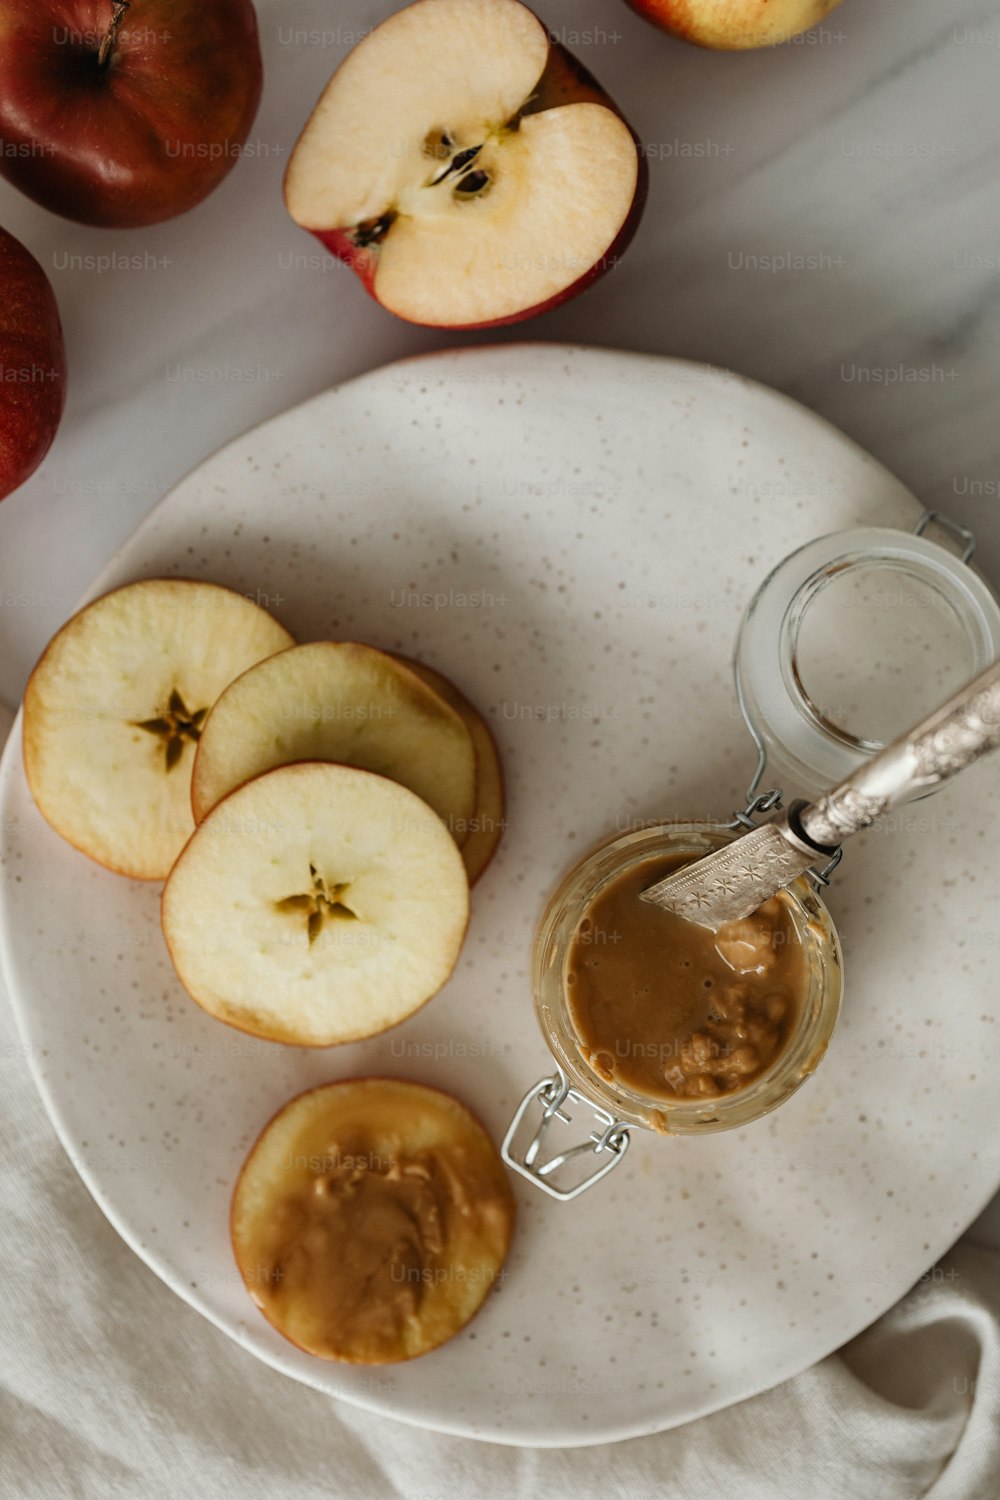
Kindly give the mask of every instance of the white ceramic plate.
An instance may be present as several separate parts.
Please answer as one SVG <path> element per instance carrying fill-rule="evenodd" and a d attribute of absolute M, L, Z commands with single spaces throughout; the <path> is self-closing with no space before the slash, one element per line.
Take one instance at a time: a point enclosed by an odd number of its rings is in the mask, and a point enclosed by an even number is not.
<path fill-rule="evenodd" d="M 552 1066 L 534 1023 L 526 977 L 532 931 L 544 899 L 567 864 L 599 838 L 647 816 L 726 816 L 740 800 L 754 760 L 733 703 L 728 658 L 741 607 L 774 561 L 819 532 L 866 523 L 912 526 L 919 507 L 901 485 L 835 430 L 783 397 L 716 370 L 655 358 L 550 346 L 517 345 L 424 358 L 387 368 L 330 392 L 238 439 L 175 489 L 116 557 L 93 592 L 145 575 L 178 573 L 218 580 L 263 600 L 301 637 L 351 636 L 424 658 L 454 678 L 491 717 L 508 769 L 510 827 L 499 855 L 474 892 L 474 918 L 460 967 L 445 991 L 411 1021 L 377 1041 L 318 1053 L 282 1048 L 225 1029 L 184 997 L 160 941 L 157 891 L 107 874 L 59 841 L 32 808 L 15 737 L 1 766 L 0 825 L 6 829 L 1 941 L 10 990 L 41 1093 L 75 1166 L 120 1234 L 170 1286 L 251 1352 L 297 1379 L 351 1402 L 440 1430 L 530 1445 L 583 1444 L 657 1431 L 750 1395 L 803 1369 L 861 1329 L 902 1294 L 969 1223 L 997 1187 L 1000 1092 L 982 1058 L 994 1031 L 999 843 L 976 834 L 982 767 L 849 857 L 850 879 L 831 898 L 846 947 L 848 982 L 843 1020 L 821 1072 L 778 1114 L 743 1131 L 696 1141 L 637 1136 L 626 1163 L 596 1191 L 562 1206 L 519 1183 L 520 1225 L 506 1280 L 471 1327 L 443 1349 L 408 1366 L 370 1371 L 336 1367 L 295 1351 L 256 1314 L 234 1269 L 227 1237 L 228 1196 L 242 1157 L 265 1119 L 290 1095 L 319 1081 L 367 1072 L 410 1076 L 451 1089 L 474 1106 L 499 1140 L 519 1096 Z"/>

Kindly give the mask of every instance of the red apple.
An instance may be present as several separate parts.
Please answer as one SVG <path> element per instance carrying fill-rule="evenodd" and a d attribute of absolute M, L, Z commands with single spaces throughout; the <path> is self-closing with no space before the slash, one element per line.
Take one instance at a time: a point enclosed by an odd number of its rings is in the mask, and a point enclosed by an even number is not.
<path fill-rule="evenodd" d="M 248 0 L 77 0 L 0 0 L 0 173 L 38 203 L 72 220 L 107 227 L 138 227 L 171 218 L 192 208 L 210 193 L 235 164 L 254 120 L 263 81 L 255 13 Z"/>
<path fill-rule="evenodd" d="M 842 0 L 627 0 L 637 12 L 660 27 L 698 45 L 719 50 L 746 50 L 781 44 L 819 24 Z"/>
<path fill-rule="evenodd" d="M 62 330 L 55 295 L 43 269 L 25 247 L 11 235 L 0 228 L 0 500 L 22 484 L 39 465 L 54 439 L 64 406 L 66 370 Z"/>
<path fill-rule="evenodd" d="M 549 34 L 539 19 L 518 0 L 418 0 L 371 32 L 344 61 L 326 88 L 293 152 L 286 177 L 286 202 L 291 216 L 357 272 L 373 298 L 403 319 L 430 326 L 476 328 L 512 323 L 556 306 L 614 266 L 636 229 L 647 191 L 645 161 L 633 130 L 598 84 Z"/>

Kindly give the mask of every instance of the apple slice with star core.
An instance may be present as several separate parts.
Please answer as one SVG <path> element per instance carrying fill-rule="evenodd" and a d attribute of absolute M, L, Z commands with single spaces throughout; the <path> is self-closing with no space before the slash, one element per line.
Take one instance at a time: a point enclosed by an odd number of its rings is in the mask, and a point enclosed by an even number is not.
<path fill-rule="evenodd" d="M 111 870 L 139 879 L 164 879 L 194 828 L 189 795 L 195 746 L 209 710 L 228 683 L 253 663 L 293 644 L 293 637 L 259 605 L 221 586 L 187 580 L 151 579 L 124 586 L 84 607 L 52 639 L 30 678 L 24 700 L 23 738 L 25 769 L 30 790 L 42 815 L 68 842 Z"/>
<path fill-rule="evenodd" d="M 285 179 L 286 204 L 293 219 L 354 268 L 376 300 L 403 319 L 431 326 L 477 328 L 517 321 L 563 302 L 616 263 L 636 228 L 646 193 L 645 161 L 633 132 L 605 92 L 519 0 L 419 0 L 379 25 L 351 52 L 331 79 L 295 147 Z"/>
<path fill-rule="evenodd" d="M 180 982 L 198 1004 L 225 1023 L 270 1040 L 317 1047 L 366 1038 L 399 1023 L 426 1002 L 448 980 L 461 948 L 469 915 L 468 883 L 460 852 L 442 820 L 414 792 L 370 771 L 324 762 L 295 763 L 269 771 L 230 793 L 200 824 L 172 870 L 162 898 L 162 926 Z"/>

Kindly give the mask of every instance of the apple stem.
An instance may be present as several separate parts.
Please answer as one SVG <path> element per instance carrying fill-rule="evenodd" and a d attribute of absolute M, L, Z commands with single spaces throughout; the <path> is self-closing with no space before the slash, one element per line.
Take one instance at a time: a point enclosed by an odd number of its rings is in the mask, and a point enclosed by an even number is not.
<path fill-rule="evenodd" d="M 130 6 L 130 0 L 113 0 L 112 16 L 108 29 L 101 42 L 97 58 L 98 67 L 103 68 L 107 66 L 111 52 L 117 40 L 120 28 L 125 15 Z"/>

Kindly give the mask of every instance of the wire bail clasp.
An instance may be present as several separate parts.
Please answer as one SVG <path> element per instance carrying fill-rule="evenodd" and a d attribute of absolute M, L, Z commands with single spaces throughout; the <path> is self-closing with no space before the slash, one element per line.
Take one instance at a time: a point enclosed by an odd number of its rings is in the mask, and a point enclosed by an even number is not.
<path fill-rule="evenodd" d="M 630 1127 L 571 1086 L 561 1068 L 557 1068 L 556 1075 L 538 1081 L 522 1099 L 512 1119 L 501 1148 L 501 1156 L 505 1163 L 550 1196 L 564 1202 L 575 1198 L 606 1176 L 623 1158 L 630 1142 Z M 551 1127 L 556 1120 L 571 1125 L 574 1117 L 565 1110 L 568 1103 L 584 1106 L 604 1128 L 592 1131 L 587 1139 L 543 1159 L 541 1153 Z M 569 1162 L 588 1156 L 606 1157 L 605 1161 L 577 1182 L 560 1187 L 552 1179 L 552 1175 Z M 515 1154 L 514 1143 L 527 1112 L 535 1101 L 542 1106 L 542 1118 L 522 1153 Z"/>
<path fill-rule="evenodd" d="M 923 537 L 932 525 L 936 525 L 959 543 L 962 548 L 960 559 L 963 564 L 969 564 L 977 548 L 977 538 L 973 531 L 943 513 L 928 508 L 919 519 L 913 530 L 914 536 Z"/>

